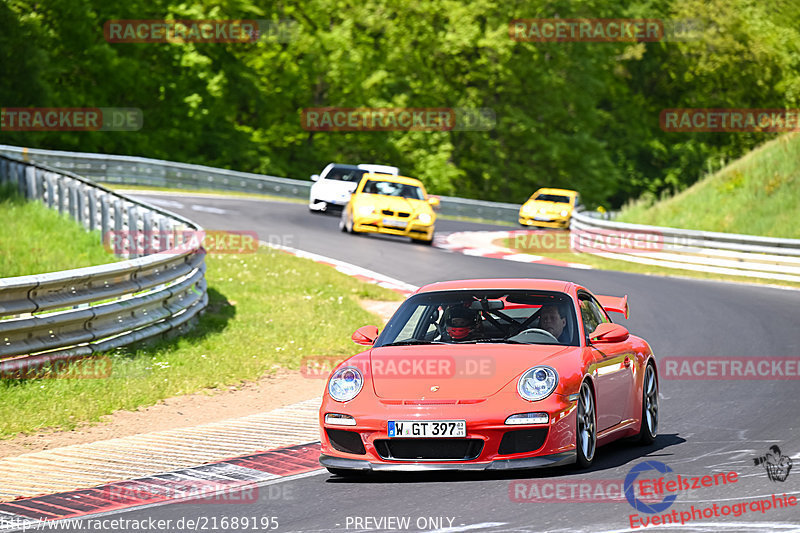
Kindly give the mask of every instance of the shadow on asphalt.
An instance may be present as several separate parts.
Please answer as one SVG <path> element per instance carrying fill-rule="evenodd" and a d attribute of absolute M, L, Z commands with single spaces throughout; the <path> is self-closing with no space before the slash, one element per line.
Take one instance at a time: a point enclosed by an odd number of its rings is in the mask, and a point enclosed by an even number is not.
<path fill-rule="evenodd" d="M 579 476 L 609 470 L 632 463 L 639 459 L 661 457 L 673 455 L 669 452 L 659 453 L 668 448 L 687 441 L 676 434 L 663 434 L 658 436 L 653 444 L 648 446 L 639 446 L 628 440 L 616 441 L 597 449 L 593 466 L 584 470 L 579 470 L 573 465 L 528 470 L 461 472 L 440 471 L 424 472 L 400 472 L 357 474 L 351 477 L 341 477 L 330 475 L 324 482 L 335 484 L 364 484 L 387 483 L 396 484 L 434 482 L 457 482 L 526 479 L 537 479 L 558 478 L 570 476 Z"/>

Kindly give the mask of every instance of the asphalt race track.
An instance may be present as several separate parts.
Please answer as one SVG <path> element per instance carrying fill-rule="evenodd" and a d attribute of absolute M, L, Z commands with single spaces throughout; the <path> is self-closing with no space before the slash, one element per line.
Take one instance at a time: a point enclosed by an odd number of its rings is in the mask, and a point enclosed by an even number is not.
<path fill-rule="evenodd" d="M 750 502 L 775 495 L 800 496 L 800 385 L 797 380 L 667 380 L 661 377 L 660 435 L 653 446 L 643 448 L 620 442 L 599 449 L 592 469 L 578 473 L 570 468 L 509 474 L 398 474 L 353 481 L 333 478 L 324 470 L 262 486 L 258 503 L 221 505 L 172 504 L 121 512 L 104 518 L 172 520 L 171 532 L 180 519 L 205 517 L 206 530 L 236 531 L 255 531 L 232 525 L 231 518 L 277 517 L 278 531 L 551 531 L 628 531 L 635 510 L 617 490 L 608 489 L 605 497 L 570 497 L 579 483 L 592 483 L 592 496 L 599 487 L 620 486 L 632 467 L 651 459 L 665 464 L 682 476 L 700 476 L 733 470 L 739 474 L 736 483 L 678 492 L 675 504 L 663 513 L 716 506 L 747 505 L 745 514 L 702 518 L 681 526 L 661 526 L 662 531 L 800 531 L 800 507 L 757 510 Z M 612 317 L 648 340 L 658 357 L 743 356 L 800 357 L 800 291 L 716 282 L 547 266 L 461 255 L 391 237 L 347 235 L 338 231 L 338 216 L 311 215 L 304 204 L 151 194 L 141 197 L 196 220 L 207 229 L 256 231 L 260 239 L 343 260 L 416 285 L 442 280 L 465 278 L 539 277 L 573 280 L 600 294 L 629 295 L 631 318 Z M 753 463 L 776 443 L 795 463 L 786 481 L 770 481 L 764 467 Z M 437 233 L 503 227 L 439 220 Z M 549 502 L 532 501 L 537 496 L 550 498 Z M 80 522 L 69 526 L 78 531 Z"/>

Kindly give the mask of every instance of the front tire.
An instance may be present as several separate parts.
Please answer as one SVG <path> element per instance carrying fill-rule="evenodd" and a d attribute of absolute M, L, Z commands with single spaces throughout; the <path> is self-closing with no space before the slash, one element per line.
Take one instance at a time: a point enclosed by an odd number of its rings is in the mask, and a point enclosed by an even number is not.
<path fill-rule="evenodd" d="M 649 445 L 654 442 L 658 431 L 658 385 L 654 365 L 648 362 L 645 371 L 643 386 L 642 408 L 641 421 L 641 429 L 637 440 L 640 445 Z"/>
<path fill-rule="evenodd" d="M 596 447 L 596 414 L 594 398 L 591 387 L 585 380 L 581 386 L 578 400 L 578 404 L 576 426 L 576 459 L 577 467 L 581 469 L 588 468 L 592 463 L 595 455 Z"/>
<path fill-rule="evenodd" d="M 341 231 L 345 233 L 349 233 L 350 232 L 348 229 L 346 222 L 346 213 L 344 210 L 340 218 L 339 225 L 340 232 Z"/>

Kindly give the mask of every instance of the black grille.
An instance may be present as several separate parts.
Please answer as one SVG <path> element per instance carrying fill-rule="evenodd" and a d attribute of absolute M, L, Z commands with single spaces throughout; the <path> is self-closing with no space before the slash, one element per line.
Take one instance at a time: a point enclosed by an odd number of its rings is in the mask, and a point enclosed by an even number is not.
<path fill-rule="evenodd" d="M 411 213 L 403 212 L 397 212 L 397 216 L 401 218 L 406 218 L 410 217 Z"/>
<path fill-rule="evenodd" d="M 483 441 L 479 439 L 388 439 L 388 440 L 375 440 L 375 447 L 380 457 L 384 459 L 427 460 L 472 460 L 479 456 L 483 447 Z"/>
<path fill-rule="evenodd" d="M 501 441 L 498 452 L 501 455 L 522 453 L 534 451 L 542 447 L 546 439 L 548 432 L 548 427 L 514 430 L 506 432 Z"/>
<path fill-rule="evenodd" d="M 394 216 L 394 211 L 390 210 L 382 210 L 382 214 L 388 216 Z"/>
<path fill-rule="evenodd" d="M 364 455 L 366 451 L 359 433 L 352 431 L 326 428 L 326 433 L 330 441 L 333 448 L 339 451 L 354 454 Z"/>

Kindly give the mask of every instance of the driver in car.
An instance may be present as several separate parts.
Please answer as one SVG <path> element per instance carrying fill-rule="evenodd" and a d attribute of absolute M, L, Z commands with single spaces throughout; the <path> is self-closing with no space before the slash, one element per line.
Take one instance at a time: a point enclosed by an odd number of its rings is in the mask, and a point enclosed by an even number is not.
<path fill-rule="evenodd" d="M 475 311 L 462 306 L 454 306 L 449 309 L 446 321 L 446 330 L 442 337 L 441 341 L 464 341 L 482 338 L 482 335 L 479 330 L 478 317 L 478 313 Z"/>
<path fill-rule="evenodd" d="M 542 306 L 539 313 L 540 319 L 540 328 L 545 330 L 552 334 L 561 344 L 568 344 L 570 339 L 569 331 L 566 328 L 566 319 L 560 306 L 552 304 Z"/>

